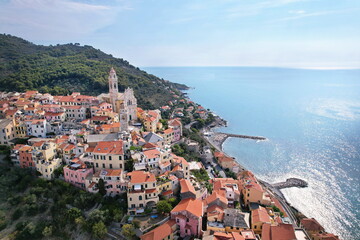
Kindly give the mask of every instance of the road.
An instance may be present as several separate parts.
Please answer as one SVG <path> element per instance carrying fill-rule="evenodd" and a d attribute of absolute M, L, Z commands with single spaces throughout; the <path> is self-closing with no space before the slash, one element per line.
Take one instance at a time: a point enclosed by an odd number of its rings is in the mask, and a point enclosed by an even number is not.
<path fill-rule="evenodd" d="M 214 158 L 212 153 L 210 147 L 206 146 L 203 149 L 202 153 L 202 157 L 203 163 L 206 168 L 207 172 L 208 172 L 210 177 L 213 178 L 215 177 L 213 173 L 211 172 L 212 168 L 215 168 L 218 172 L 219 170 L 219 174 L 222 178 L 226 178 L 226 174 L 216 161 L 214 161 Z"/>

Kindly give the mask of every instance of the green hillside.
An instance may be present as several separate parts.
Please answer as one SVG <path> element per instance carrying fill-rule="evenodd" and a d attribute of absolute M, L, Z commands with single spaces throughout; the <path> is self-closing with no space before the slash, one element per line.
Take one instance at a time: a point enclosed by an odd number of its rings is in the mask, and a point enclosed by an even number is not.
<path fill-rule="evenodd" d="M 123 90 L 127 87 L 133 88 L 140 106 L 146 108 L 158 107 L 165 104 L 172 99 L 171 89 L 186 89 L 186 85 L 172 83 L 145 72 L 131 65 L 125 60 L 114 57 L 90 46 L 80 46 L 80 44 L 70 44 L 51 46 L 44 46 L 36 45 L 20 38 L 4 34 L 0 34 L 0 91 L 15 91 L 38 90 L 43 93 L 48 92 L 54 95 L 64 95 L 75 91 L 90 95 L 97 95 L 108 91 L 107 79 L 110 68 L 114 67 L 117 73 L 119 81 L 119 90 Z"/>

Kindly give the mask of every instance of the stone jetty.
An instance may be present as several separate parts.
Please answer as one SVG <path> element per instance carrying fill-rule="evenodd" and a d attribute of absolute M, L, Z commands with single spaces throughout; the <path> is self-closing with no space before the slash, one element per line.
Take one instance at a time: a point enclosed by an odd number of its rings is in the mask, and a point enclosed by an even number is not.
<path fill-rule="evenodd" d="M 303 188 L 308 186 L 308 183 L 305 181 L 301 179 L 295 178 L 290 178 L 283 182 L 272 184 L 273 187 L 280 189 L 288 188 L 293 187 Z"/>

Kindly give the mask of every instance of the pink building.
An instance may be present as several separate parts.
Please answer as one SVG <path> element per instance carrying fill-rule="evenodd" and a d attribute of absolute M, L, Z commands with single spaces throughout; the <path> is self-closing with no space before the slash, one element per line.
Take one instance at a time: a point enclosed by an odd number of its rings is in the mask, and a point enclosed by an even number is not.
<path fill-rule="evenodd" d="M 123 171 L 120 169 L 104 169 L 97 171 L 95 174 L 91 175 L 87 178 L 86 185 L 86 190 L 93 193 L 97 193 L 99 191 L 98 184 L 98 183 L 101 178 L 104 182 L 105 187 L 107 196 L 114 196 L 121 193 L 126 191 L 127 189 L 127 182 L 124 177 Z"/>
<path fill-rule="evenodd" d="M 173 120 L 169 120 L 168 124 L 171 129 L 172 127 L 174 135 L 173 140 L 175 142 L 179 141 L 181 139 L 182 135 L 182 125 L 181 121 L 180 121 L 177 119 L 171 119 Z"/>
<path fill-rule="evenodd" d="M 84 189 L 85 189 L 86 178 L 88 175 L 93 173 L 93 168 L 88 168 L 85 164 L 80 161 L 76 161 L 72 162 L 69 162 L 71 163 L 63 168 L 65 181 L 70 183 L 77 187 Z"/>
<path fill-rule="evenodd" d="M 188 198 L 188 199 L 181 200 L 179 204 L 171 211 L 171 219 L 174 219 L 180 230 L 180 236 L 183 238 L 187 236 L 201 237 L 202 235 L 201 227 L 202 227 L 203 206 L 203 202 L 200 200 Z"/>

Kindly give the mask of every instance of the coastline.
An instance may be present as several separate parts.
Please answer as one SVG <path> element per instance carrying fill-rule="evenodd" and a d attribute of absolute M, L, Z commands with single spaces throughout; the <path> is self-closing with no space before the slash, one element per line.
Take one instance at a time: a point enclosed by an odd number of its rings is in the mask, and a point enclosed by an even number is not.
<path fill-rule="evenodd" d="M 222 127 L 227 127 L 227 121 L 218 116 L 215 125 L 210 127 L 206 128 L 206 132 L 202 131 L 202 136 L 206 139 L 208 143 L 218 151 L 223 152 L 225 155 L 231 157 L 223 150 L 223 146 L 224 142 L 235 134 L 224 133 L 216 131 L 216 130 Z M 270 193 L 273 197 L 277 199 L 283 207 L 287 214 L 292 220 L 294 225 L 298 228 L 299 222 L 299 218 L 308 218 L 303 213 L 291 205 L 286 198 L 279 188 L 274 187 L 273 185 L 265 181 L 258 179 L 263 188 Z M 239 165 L 242 171 L 247 171 L 249 170 L 242 165 L 233 158 L 235 164 Z M 253 136 L 246 136 L 245 138 L 254 140 Z M 266 138 L 259 141 L 264 141 L 269 140 Z M 222 126 L 221 122 L 225 122 L 226 124 Z M 241 136 L 245 136 L 247 135 L 238 135 Z M 265 137 L 260 137 L 263 138 Z"/>

